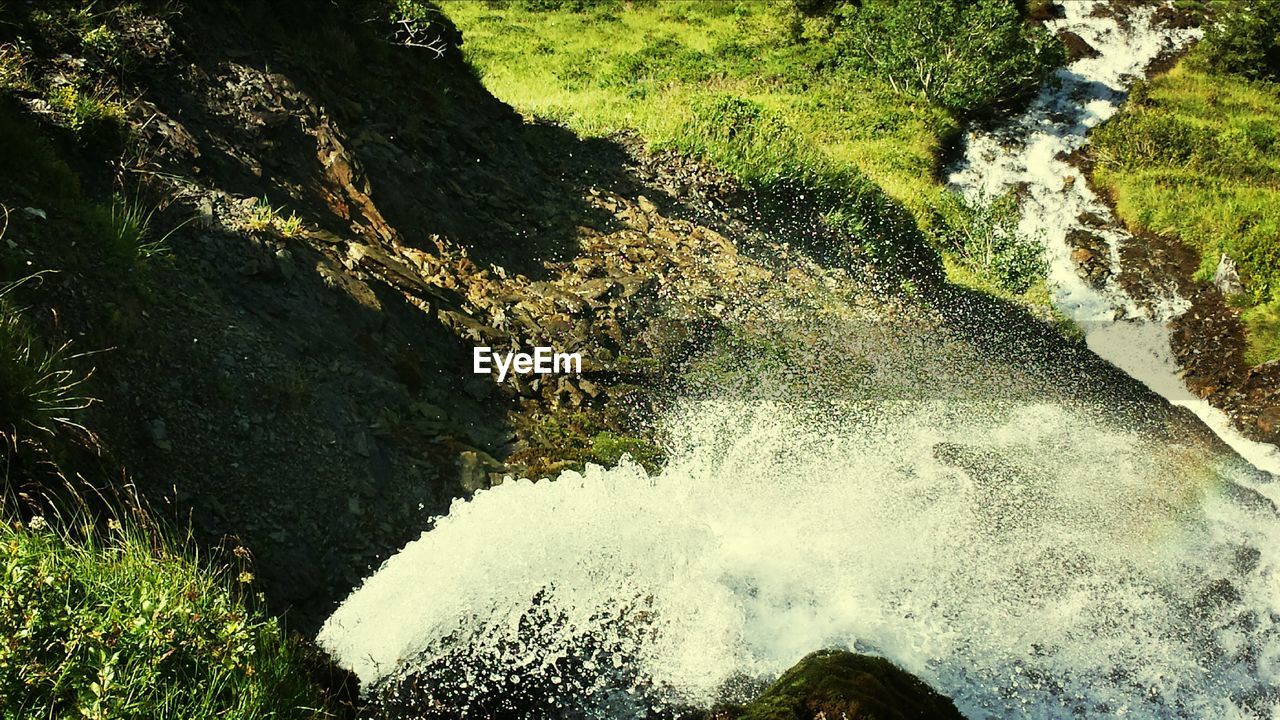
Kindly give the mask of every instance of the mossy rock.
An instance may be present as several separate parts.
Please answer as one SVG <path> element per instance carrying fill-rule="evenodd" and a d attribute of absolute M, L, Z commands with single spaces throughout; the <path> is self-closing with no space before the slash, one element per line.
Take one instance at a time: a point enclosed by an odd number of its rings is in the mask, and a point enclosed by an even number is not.
<path fill-rule="evenodd" d="M 838 650 L 822 650 L 809 655 L 786 672 L 746 709 L 740 720 L 816 720 L 820 718 L 849 720 L 964 719 L 951 700 L 935 691 L 924 682 L 885 659 Z"/>

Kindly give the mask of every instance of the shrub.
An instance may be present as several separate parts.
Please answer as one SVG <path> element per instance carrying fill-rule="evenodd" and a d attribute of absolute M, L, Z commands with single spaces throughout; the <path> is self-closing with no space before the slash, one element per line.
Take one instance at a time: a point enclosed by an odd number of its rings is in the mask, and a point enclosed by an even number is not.
<path fill-rule="evenodd" d="M 1155 163 L 1186 163 L 1198 156 L 1212 155 L 1215 143 L 1212 131 L 1173 115 L 1147 111 L 1143 108 L 1134 108 L 1094 131 L 1093 138 L 1097 150 L 1095 157 L 1100 164 L 1111 166 L 1133 166 Z"/>
<path fill-rule="evenodd" d="M 254 610 L 233 586 L 252 578 L 208 571 L 154 535 L 113 525 L 109 538 L 80 540 L 33 522 L 30 527 L 0 522 L 0 695 L 5 701 L 0 718 L 65 717 L 137 720 L 204 718 L 240 719 L 325 717 L 321 700 L 303 668 L 304 650 L 285 638 L 275 621 Z"/>
<path fill-rule="evenodd" d="M 1018 99 L 1039 85 L 1064 59 L 1062 46 L 1042 29 L 1024 23 L 1016 7 L 1006 0 L 869 0 L 839 33 L 843 62 L 853 71 L 877 76 L 901 93 L 923 97 L 959 114 L 984 113 Z"/>
<path fill-rule="evenodd" d="M 1016 294 L 1024 293 L 1045 276 L 1047 269 L 1042 246 L 1036 239 L 1023 237 L 1018 232 L 1020 213 L 1017 199 L 1011 192 L 989 201 L 984 197 L 972 202 L 957 193 L 946 193 L 940 203 L 941 222 L 936 230 L 944 245 L 953 250 L 965 265 L 996 282 L 1002 288 Z"/>
<path fill-rule="evenodd" d="M 1202 47 L 1203 57 L 1211 67 L 1217 71 L 1242 75 L 1251 79 L 1280 80 L 1280 0 L 1217 0 L 1209 5 L 1215 19 L 1206 32 Z"/>

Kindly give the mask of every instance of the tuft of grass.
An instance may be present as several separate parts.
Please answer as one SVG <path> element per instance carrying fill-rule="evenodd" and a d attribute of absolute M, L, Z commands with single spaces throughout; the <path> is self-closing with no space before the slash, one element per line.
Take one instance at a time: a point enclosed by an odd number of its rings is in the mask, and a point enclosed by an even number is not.
<path fill-rule="evenodd" d="M 244 589 L 253 578 L 247 570 L 214 570 L 177 549 L 156 530 L 111 522 L 107 533 L 56 531 L 38 518 L 30 523 L 0 522 L 0 697 L 4 698 L 3 718 L 72 717 L 89 719 L 156 720 L 217 717 L 225 720 L 327 718 L 321 694 L 307 677 L 307 651 L 285 636 L 278 623 L 262 612 Z"/>
<path fill-rule="evenodd" d="M 284 206 L 274 208 L 266 197 L 260 197 L 251 208 L 243 224 L 245 230 L 251 232 L 262 232 L 271 230 L 286 238 L 292 238 L 301 235 L 304 229 L 303 219 L 294 212 L 290 212 L 288 217 L 283 216 Z"/>
<path fill-rule="evenodd" d="M 272 206 L 265 196 L 257 200 L 250 210 L 245 222 L 245 228 L 251 232 L 260 232 L 271 228 L 276 222 L 278 218 L 278 212 Z"/>
<path fill-rule="evenodd" d="M 153 237 L 152 223 L 157 208 L 143 203 L 139 197 L 131 200 L 121 194 L 113 198 L 110 208 L 112 235 L 111 240 L 120 253 L 135 259 L 145 259 L 167 252 L 167 241 L 176 228 L 157 238 Z"/>
<path fill-rule="evenodd" d="M 6 92 L 32 89 L 31 82 L 27 69 L 28 58 L 17 46 L 9 43 L 0 44 L 0 92 Z"/>
<path fill-rule="evenodd" d="M 0 435 L 9 436 L 10 443 L 20 435 L 30 433 L 51 436 L 66 428 L 82 428 L 75 417 L 94 401 L 82 393 L 88 374 L 78 373 L 72 363 L 81 356 L 70 353 L 70 342 L 48 348 L 37 339 L 23 316 L 23 310 L 12 302 L 12 293 L 24 283 L 39 279 L 38 274 L 0 287 L 0 414 L 5 426 L 0 428 Z"/>
<path fill-rule="evenodd" d="M 303 230 L 303 223 L 302 218 L 295 213 L 291 212 L 289 218 L 280 218 L 278 229 L 282 237 L 289 238 L 293 238 L 299 236 Z"/>
<path fill-rule="evenodd" d="M 101 204 L 90 203 L 80 210 L 95 239 L 100 244 L 106 261 L 127 268 L 135 268 L 148 259 L 167 254 L 172 235 L 188 223 L 190 219 L 181 222 L 162 233 L 158 233 L 155 226 L 159 211 L 158 205 L 147 202 L 141 193 L 133 197 L 123 194 L 115 194 L 109 202 Z"/>
<path fill-rule="evenodd" d="M 1243 306 L 1250 350 L 1248 357 L 1254 362 L 1280 358 L 1280 328 L 1271 309 L 1280 298 L 1280 97 L 1273 84 L 1212 71 L 1198 52 L 1191 54 L 1168 73 L 1147 83 L 1140 101 L 1093 134 L 1093 151 L 1097 162 L 1093 180 L 1110 194 L 1122 219 L 1133 229 L 1177 238 L 1202 253 L 1202 280 L 1211 273 L 1224 253 L 1240 266 L 1245 295 L 1233 301 Z"/>

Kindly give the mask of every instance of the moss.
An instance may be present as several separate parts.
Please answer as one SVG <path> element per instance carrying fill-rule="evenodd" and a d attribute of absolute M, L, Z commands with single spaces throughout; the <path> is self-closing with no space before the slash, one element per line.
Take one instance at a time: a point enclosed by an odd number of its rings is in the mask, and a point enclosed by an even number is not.
<path fill-rule="evenodd" d="M 892 720 L 927 717 L 936 720 L 963 719 L 949 699 L 937 693 L 922 681 L 882 658 L 834 650 L 822 650 L 809 655 L 785 673 L 748 707 L 740 720 L 809 720 L 822 717 L 852 720 Z"/>
<path fill-rule="evenodd" d="M 616 465 L 625 454 L 646 469 L 654 472 L 660 467 L 664 459 L 662 450 L 653 440 L 639 432 L 625 432 L 619 419 L 607 417 L 601 410 L 585 410 L 548 412 L 535 415 L 518 429 L 519 434 L 527 447 L 508 458 L 509 463 L 519 466 L 525 474 L 532 476 L 553 475 L 566 468 L 580 469 L 588 462 L 608 466 Z"/>

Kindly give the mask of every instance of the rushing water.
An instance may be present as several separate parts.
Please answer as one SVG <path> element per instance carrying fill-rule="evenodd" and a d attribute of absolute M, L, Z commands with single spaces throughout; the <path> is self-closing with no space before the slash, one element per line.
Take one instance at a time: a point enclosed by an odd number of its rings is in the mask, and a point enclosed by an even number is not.
<path fill-rule="evenodd" d="M 1020 232 L 1045 241 L 1055 305 L 1083 329 L 1090 348 L 1170 401 L 1190 409 L 1235 450 L 1259 468 L 1280 474 L 1280 452 L 1270 445 L 1249 441 L 1232 428 L 1227 416 L 1187 390 L 1170 349 L 1168 323 L 1189 306 L 1172 289 L 1152 307 L 1141 307 L 1112 280 L 1097 289 L 1081 278 L 1066 239 L 1071 230 L 1085 230 L 1105 238 L 1110 248 L 1110 263 L 1117 267 L 1120 246 L 1133 239 L 1083 179 L 1081 170 L 1069 162 L 1067 157 L 1085 144 L 1087 132 L 1119 111 L 1126 89 L 1159 54 L 1179 49 L 1195 38 L 1200 31 L 1168 28 L 1153 24 L 1151 8 L 1132 10 L 1123 25 L 1112 17 L 1093 17 L 1094 2 L 1084 0 L 1064 2 L 1065 16 L 1046 23 L 1051 31 L 1067 30 L 1078 34 L 1098 52 L 1096 57 L 1082 59 L 1059 71 L 1022 117 L 997 131 L 971 136 L 964 158 L 948 179 L 972 200 L 991 199 L 1017 186 L 1025 195 Z M 1109 222 L 1109 227 L 1087 226 L 1082 219 L 1090 216 Z"/>
<path fill-rule="evenodd" d="M 337 610 L 321 631 L 320 642 L 370 685 L 411 698 L 429 694 L 464 718 L 519 704 L 535 716 L 616 718 L 660 715 L 665 706 L 749 696 L 753 680 L 768 680 L 814 649 L 836 645 L 884 655 L 950 696 L 969 717 L 1273 717 L 1280 713 L 1280 527 L 1265 478 L 1237 460 L 1197 444 L 1152 435 L 1074 404 L 992 389 L 993 397 L 905 398 L 871 413 L 735 400 L 688 403 L 666 421 L 673 443 L 666 468 L 654 476 L 629 463 L 541 482 L 510 481 L 456 504 L 434 527 L 393 557 Z M 1002 133 L 975 137 L 952 181 L 974 195 L 1028 182 L 1030 202 L 1022 230 L 1046 238 L 1052 259 L 1056 300 L 1087 329 L 1091 347 L 1177 402 L 1208 412 L 1177 393 L 1163 324 L 1178 302 L 1145 316 L 1114 286 L 1095 291 L 1077 277 L 1062 238 L 1081 212 L 1107 213 L 1081 181 L 1063 189 L 1063 177 L 1079 174 L 1057 156 L 1078 147 L 1086 130 L 1114 112 L 1123 84 L 1161 50 L 1188 40 L 1189 34 L 1151 28 L 1143 14 L 1133 16 L 1133 33 L 1087 13 L 1093 2 L 1070 3 L 1063 21 L 1103 53 L 1065 69 L 1021 120 Z"/>
<path fill-rule="evenodd" d="M 679 437 L 669 467 L 653 478 L 631 464 L 542 482 L 514 481 L 456 503 L 447 517 L 387 563 L 329 619 L 320 641 L 368 682 L 395 675 L 412 659 L 417 667 L 450 665 L 453 685 L 478 696 L 507 694 L 522 683 L 561 686 L 584 716 L 624 716 L 610 692 L 618 684 L 666 699 L 708 704 L 736 676 L 773 676 L 813 649 L 840 645 L 883 654 L 948 693 L 970 717 L 1128 713 L 1135 717 L 1235 717 L 1269 708 L 1264 690 L 1280 682 L 1276 558 L 1280 529 L 1273 513 L 1224 498 L 1209 479 L 1225 469 L 1201 450 L 1167 447 L 1052 404 L 982 412 L 978 405 L 926 404 L 853 427 L 844 419 L 825 425 L 775 406 L 703 403 L 671 421 Z M 531 635 L 521 620 L 535 610 L 554 621 Z"/>

